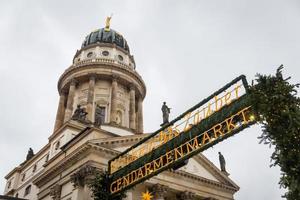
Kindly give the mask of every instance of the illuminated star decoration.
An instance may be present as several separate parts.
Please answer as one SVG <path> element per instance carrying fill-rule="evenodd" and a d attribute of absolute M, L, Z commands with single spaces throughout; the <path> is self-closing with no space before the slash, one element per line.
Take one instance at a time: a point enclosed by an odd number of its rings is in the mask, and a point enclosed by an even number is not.
<path fill-rule="evenodd" d="M 142 200 L 152 200 L 153 196 L 152 197 L 151 192 L 150 194 L 148 190 L 147 189 L 146 193 L 142 193 Z"/>

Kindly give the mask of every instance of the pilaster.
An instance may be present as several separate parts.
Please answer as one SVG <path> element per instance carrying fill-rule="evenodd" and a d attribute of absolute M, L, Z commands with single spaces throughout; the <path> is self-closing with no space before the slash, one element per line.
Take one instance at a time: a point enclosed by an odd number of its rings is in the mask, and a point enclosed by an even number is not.
<path fill-rule="evenodd" d="M 136 127 L 136 108 L 135 110 L 136 105 L 134 104 L 136 104 L 135 99 L 135 92 L 134 87 L 131 83 L 130 88 L 130 105 L 129 118 L 130 116 L 129 121 L 129 128 L 134 129 L 135 131 Z"/>
<path fill-rule="evenodd" d="M 54 128 L 54 133 L 57 130 L 63 125 L 65 112 L 65 107 L 66 93 L 65 91 L 61 91 L 59 100 L 57 112 L 56 117 Z"/>
<path fill-rule="evenodd" d="M 65 122 L 71 119 L 73 109 L 73 105 L 75 92 L 76 84 L 76 80 L 74 79 L 72 79 L 70 84 L 68 97 L 67 102 L 67 104 L 64 118 L 64 122 Z"/>
<path fill-rule="evenodd" d="M 137 133 L 142 134 L 143 132 L 143 101 L 141 97 L 138 99 L 138 113 L 137 111 L 138 117 L 138 124 Z"/>
<path fill-rule="evenodd" d="M 87 116 L 88 120 L 92 121 L 93 106 L 94 98 L 94 92 L 95 88 L 96 76 L 95 74 L 90 74 L 89 80 L 89 84 L 87 100 L 87 111 L 88 115 Z"/>
<path fill-rule="evenodd" d="M 118 82 L 118 76 L 114 75 L 112 77 L 112 83 L 111 100 L 111 105 L 110 122 L 112 123 L 116 123 L 117 107 L 117 98 Z"/>

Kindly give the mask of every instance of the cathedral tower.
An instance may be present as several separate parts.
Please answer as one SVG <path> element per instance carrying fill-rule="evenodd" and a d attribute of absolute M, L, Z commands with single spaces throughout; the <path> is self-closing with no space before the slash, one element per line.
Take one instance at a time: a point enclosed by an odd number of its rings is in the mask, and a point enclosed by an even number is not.
<path fill-rule="evenodd" d="M 54 133 L 66 123 L 71 120 L 78 106 L 86 113 L 86 121 L 97 126 L 101 125 L 101 129 L 107 130 L 116 134 L 123 131 L 139 134 L 143 133 L 143 102 L 146 92 L 146 88 L 143 80 L 136 70 L 136 66 L 133 55 L 131 55 L 127 42 L 121 34 L 109 27 L 109 19 L 107 19 L 106 27 L 101 29 L 96 30 L 87 35 L 82 45 L 81 49 L 77 51 L 73 59 L 72 65 L 66 69 L 59 79 L 58 84 L 58 89 L 60 97 L 56 118 L 54 129 Z"/>

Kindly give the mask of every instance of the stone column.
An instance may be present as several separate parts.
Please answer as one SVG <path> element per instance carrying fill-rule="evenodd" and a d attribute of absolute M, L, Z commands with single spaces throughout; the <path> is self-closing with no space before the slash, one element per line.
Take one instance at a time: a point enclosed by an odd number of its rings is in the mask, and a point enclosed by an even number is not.
<path fill-rule="evenodd" d="M 137 112 L 138 116 L 138 126 L 137 133 L 142 134 L 143 132 L 143 101 L 141 97 L 138 99 L 138 114 Z"/>
<path fill-rule="evenodd" d="M 90 196 L 91 192 L 88 186 L 88 185 L 94 177 L 97 170 L 95 167 L 88 165 L 86 165 L 82 167 L 76 172 L 70 176 L 70 179 L 73 184 L 74 189 L 73 190 L 72 195 L 72 199 L 77 200 L 86 200 L 90 199 Z"/>
<path fill-rule="evenodd" d="M 59 101 L 56 117 L 54 129 L 54 132 L 60 128 L 63 124 L 64 120 L 65 108 L 66 92 L 65 91 L 61 91 Z"/>
<path fill-rule="evenodd" d="M 196 198 L 196 194 L 192 192 L 186 191 L 182 192 L 179 194 L 179 200 L 194 200 Z"/>
<path fill-rule="evenodd" d="M 88 120 L 92 121 L 93 105 L 94 100 L 94 96 L 95 84 L 96 76 L 95 74 L 91 74 L 89 78 L 89 84 L 87 100 L 87 109 L 88 117 L 87 115 Z"/>
<path fill-rule="evenodd" d="M 135 131 L 136 127 L 136 112 L 135 105 L 136 107 L 135 102 L 135 91 L 133 85 L 130 85 L 130 107 L 129 116 L 130 114 L 129 119 L 129 128 L 134 129 Z"/>
<path fill-rule="evenodd" d="M 72 114 L 73 110 L 73 106 L 75 91 L 76 83 L 75 79 L 73 79 L 70 84 L 68 97 L 67 102 L 67 104 L 64 118 L 64 122 L 65 122 L 71 119 Z"/>
<path fill-rule="evenodd" d="M 166 199 L 164 197 L 167 193 L 168 187 L 160 184 L 154 184 L 156 185 L 152 186 L 151 190 L 154 197 L 154 200 L 162 200 Z"/>
<path fill-rule="evenodd" d="M 118 77 L 114 75 L 112 78 L 112 83 L 111 100 L 111 108 L 110 119 L 110 123 L 116 123 L 117 107 L 117 94 L 118 84 L 117 79 Z"/>

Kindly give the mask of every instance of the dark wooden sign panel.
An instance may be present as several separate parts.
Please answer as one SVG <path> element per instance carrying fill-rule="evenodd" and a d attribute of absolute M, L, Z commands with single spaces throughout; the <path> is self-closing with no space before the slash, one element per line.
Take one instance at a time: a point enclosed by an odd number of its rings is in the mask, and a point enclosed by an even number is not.
<path fill-rule="evenodd" d="M 112 195 L 114 195 L 158 174 L 163 171 L 177 166 L 186 160 L 204 150 L 239 132 L 245 128 L 255 123 L 254 117 L 247 93 L 248 85 L 244 75 L 242 75 L 231 82 L 168 124 L 130 148 L 125 151 L 116 157 L 109 161 L 110 184 L 109 189 Z M 243 95 L 239 94 L 243 89 Z"/>

